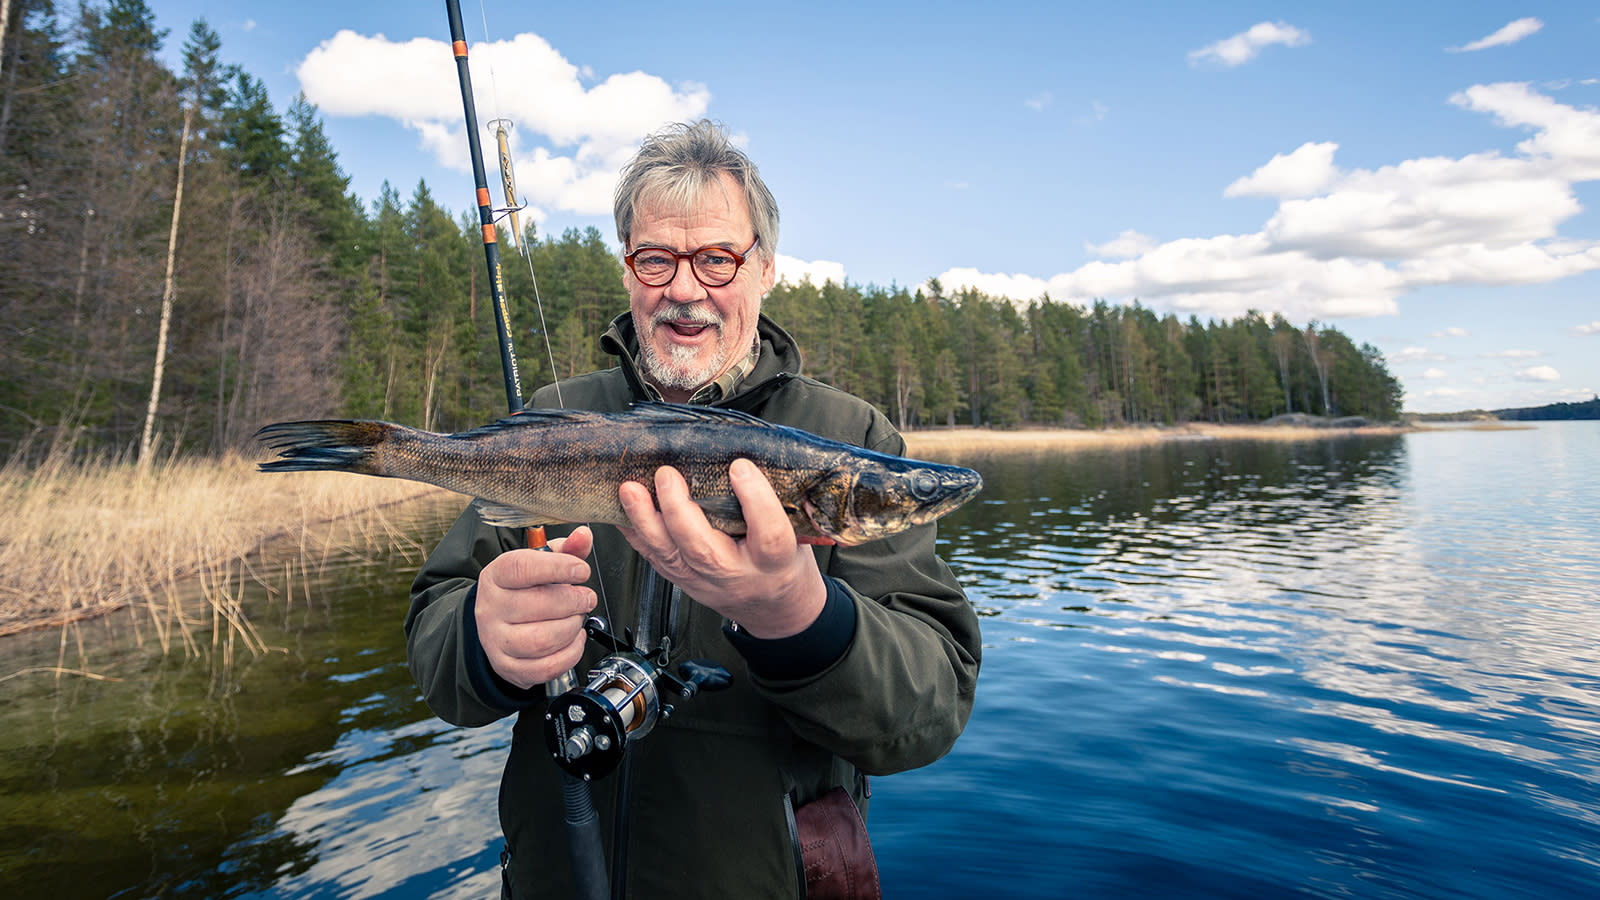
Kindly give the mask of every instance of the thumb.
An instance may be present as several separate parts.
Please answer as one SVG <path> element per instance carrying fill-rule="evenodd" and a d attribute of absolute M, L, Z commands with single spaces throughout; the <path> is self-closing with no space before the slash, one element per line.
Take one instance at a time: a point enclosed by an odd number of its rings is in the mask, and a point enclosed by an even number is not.
<path fill-rule="evenodd" d="M 565 538 L 559 539 L 550 543 L 550 547 L 553 551 L 583 559 L 587 557 L 593 546 L 593 531 L 587 526 L 580 526 Z"/>

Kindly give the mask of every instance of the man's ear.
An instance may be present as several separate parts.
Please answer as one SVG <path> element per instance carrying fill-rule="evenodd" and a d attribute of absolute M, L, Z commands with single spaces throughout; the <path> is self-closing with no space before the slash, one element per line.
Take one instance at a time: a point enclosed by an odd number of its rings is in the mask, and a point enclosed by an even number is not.
<path fill-rule="evenodd" d="M 761 254 L 762 262 L 761 282 L 763 295 L 771 291 L 775 283 L 776 275 L 775 252 L 770 254 L 765 253 Z"/>

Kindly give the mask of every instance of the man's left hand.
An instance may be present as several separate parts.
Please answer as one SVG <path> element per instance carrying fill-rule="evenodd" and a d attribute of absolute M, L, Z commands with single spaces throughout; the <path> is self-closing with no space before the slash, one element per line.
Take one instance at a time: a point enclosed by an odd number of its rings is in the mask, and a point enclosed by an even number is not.
<path fill-rule="evenodd" d="M 654 475 L 659 511 L 648 490 L 636 481 L 622 484 L 619 489 L 620 503 L 635 527 L 620 529 L 624 537 L 659 573 L 702 604 L 739 623 L 740 628 L 757 638 L 774 639 L 796 635 L 814 623 L 825 605 L 826 589 L 811 549 L 798 542 L 791 524 L 766 476 L 750 460 L 738 459 L 731 464 L 728 475 L 748 528 L 745 537 L 736 539 L 712 527 L 691 496 L 683 476 L 673 467 L 661 467 Z"/>

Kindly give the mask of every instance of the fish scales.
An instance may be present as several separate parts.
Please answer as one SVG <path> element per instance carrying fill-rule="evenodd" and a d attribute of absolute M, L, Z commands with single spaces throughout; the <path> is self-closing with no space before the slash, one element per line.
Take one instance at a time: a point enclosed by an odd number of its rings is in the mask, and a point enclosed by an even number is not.
<path fill-rule="evenodd" d="M 623 413 L 531 409 L 481 428 L 453 435 L 442 435 L 384 422 L 334 420 L 280 423 L 262 428 L 257 437 L 279 451 L 279 458 L 260 464 L 264 471 L 334 470 L 427 482 L 477 498 L 485 522 L 512 527 L 561 522 L 629 524 L 616 494 L 619 483 L 633 480 L 653 489 L 655 471 L 665 464 L 679 469 L 712 525 L 735 536 L 745 533 L 744 521 L 728 478 L 728 466 L 735 458 L 748 458 L 766 473 L 799 536 L 831 539 L 846 544 L 875 539 L 932 520 L 967 501 L 982 485 L 973 470 L 876 453 L 732 411 L 667 404 L 640 404 Z"/>

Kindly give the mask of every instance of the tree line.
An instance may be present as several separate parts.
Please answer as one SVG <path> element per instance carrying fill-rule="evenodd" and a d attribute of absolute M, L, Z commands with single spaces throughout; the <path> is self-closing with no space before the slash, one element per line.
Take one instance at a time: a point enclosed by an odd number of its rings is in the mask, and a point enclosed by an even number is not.
<path fill-rule="evenodd" d="M 1491 414 L 1495 417 L 1504 420 L 1544 421 L 1589 420 L 1600 419 L 1600 394 L 1588 401 L 1568 402 L 1557 402 L 1538 407 L 1510 408 L 1493 410 Z"/>
<path fill-rule="evenodd" d="M 64 445 L 95 453 L 137 455 L 147 419 L 166 448 L 205 454 L 245 447 L 259 425 L 283 419 L 337 416 L 385 418 L 448 432 L 482 424 L 503 411 L 503 392 L 478 224 L 470 211 L 454 216 L 422 182 L 406 197 L 387 184 L 368 207 L 352 193 L 314 107 L 299 96 L 280 115 L 259 79 L 223 61 L 220 38 L 203 20 L 193 23 L 183 47 L 182 72 L 171 72 L 157 56 L 167 37 L 143 0 L 110 0 L 64 20 L 51 0 L 10 0 L 0 62 L 0 455 Z M 1042 297 L 1025 305 L 932 281 L 919 288 L 781 282 L 766 300 L 765 310 L 797 337 L 812 375 L 871 400 L 903 427 L 963 425 L 1092 427 L 1192 421 L 1253 421 L 1288 412 L 1394 419 L 1402 396 L 1376 348 L 1355 345 L 1335 327 L 1251 313 L 1229 322 L 1161 315 L 1137 303 L 1076 305 Z M 516 247 L 503 244 L 505 282 L 526 392 L 552 379 L 607 366 L 595 338 L 627 306 L 619 259 L 595 228 L 540 236 L 530 224 Z"/>

